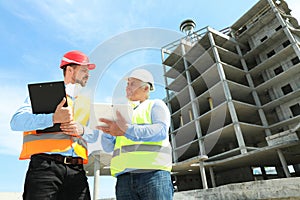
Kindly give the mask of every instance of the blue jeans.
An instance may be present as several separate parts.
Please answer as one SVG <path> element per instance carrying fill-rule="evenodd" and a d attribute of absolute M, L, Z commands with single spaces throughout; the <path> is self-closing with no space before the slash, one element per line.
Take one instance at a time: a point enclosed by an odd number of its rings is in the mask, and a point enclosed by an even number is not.
<path fill-rule="evenodd" d="M 117 200 L 173 200 L 173 192 L 174 194 L 171 178 L 170 172 L 166 171 L 156 170 L 155 171 L 135 173 L 134 172 L 122 174 L 117 177 L 116 192 L 116 196 Z"/>

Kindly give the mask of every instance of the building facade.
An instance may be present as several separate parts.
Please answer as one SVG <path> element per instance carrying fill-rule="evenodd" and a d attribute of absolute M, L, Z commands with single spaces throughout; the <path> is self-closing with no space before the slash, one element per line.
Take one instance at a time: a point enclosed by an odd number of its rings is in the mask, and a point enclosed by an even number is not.
<path fill-rule="evenodd" d="M 260 0 L 230 27 L 220 31 L 215 30 L 209 26 L 196 31 L 188 29 L 187 36 L 171 43 L 162 48 L 162 58 L 166 88 L 166 97 L 165 101 L 171 112 L 170 142 L 173 148 L 173 172 L 174 184 L 178 191 L 214 187 L 226 184 L 257 180 L 300 176 L 300 130 L 299 126 L 300 120 L 300 27 L 296 19 L 291 16 L 291 11 L 285 1 L 267 0 Z M 181 24 L 183 28 L 192 28 L 191 19 L 185 24 Z"/>

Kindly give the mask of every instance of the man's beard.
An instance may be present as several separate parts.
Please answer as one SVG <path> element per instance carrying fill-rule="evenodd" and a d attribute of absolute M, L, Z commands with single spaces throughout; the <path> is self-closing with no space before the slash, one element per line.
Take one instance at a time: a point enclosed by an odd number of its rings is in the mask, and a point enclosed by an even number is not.
<path fill-rule="evenodd" d="M 81 85 L 83 87 L 85 87 L 87 83 L 88 77 L 89 76 L 85 76 L 85 77 L 80 78 L 82 79 L 75 78 L 75 83 L 77 83 Z"/>

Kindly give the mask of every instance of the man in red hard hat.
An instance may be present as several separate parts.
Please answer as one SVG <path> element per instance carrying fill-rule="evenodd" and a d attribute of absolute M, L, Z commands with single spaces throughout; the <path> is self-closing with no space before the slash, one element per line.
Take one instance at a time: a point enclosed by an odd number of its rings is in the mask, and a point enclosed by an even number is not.
<path fill-rule="evenodd" d="M 88 79 L 88 74 L 89 70 L 91 70 L 95 69 L 96 65 L 91 63 L 90 64 L 88 57 L 83 53 L 79 51 L 75 50 L 73 51 L 67 52 L 63 57 L 61 61 L 60 68 L 63 69 L 64 73 L 65 79 L 66 84 L 73 83 L 74 83 L 74 79 L 73 81 L 72 78 L 76 78 L 75 81 L 75 83 L 79 83 L 83 88 L 85 86 Z M 77 65 L 81 66 L 81 67 L 77 69 L 80 69 L 86 72 L 85 74 L 75 74 L 78 76 L 71 76 L 74 74 L 72 73 L 67 74 L 68 75 L 70 76 L 66 77 L 67 67 L 69 71 L 77 68 L 71 67 L 68 68 L 68 66 L 79 66 Z M 85 75 L 84 77 L 80 77 L 80 75 Z"/>
<path fill-rule="evenodd" d="M 88 162 L 87 142 L 95 142 L 98 136 L 98 131 L 90 130 L 87 126 L 89 119 L 89 101 L 75 92 L 75 88 L 84 87 L 88 81 L 89 75 L 89 71 L 95 68 L 95 64 L 90 63 L 88 57 L 80 51 L 75 50 L 65 53 L 61 61 L 60 68 L 63 69 L 64 79 L 66 87 L 67 98 L 63 98 L 57 107 L 54 113 L 48 114 L 32 114 L 30 99 L 27 97 L 23 106 L 19 108 L 12 118 L 10 124 L 13 131 L 23 131 L 23 145 L 20 159 L 30 159 L 30 163 L 26 175 L 24 187 L 23 199 L 28 200 L 39 200 L 43 199 L 60 200 L 66 199 L 79 200 L 87 200 L 91 199 L 86 174 L 83 168 L 83 164 Z M 60 123 L 61 132 L 39 133 L 35 130 L 40 130 L 52 126 L 57 123 Z M 66 101 L 68 101 L 68 107 L 63 107 Z"/>
<path fill-rule="evenodd" d="M 66 65 L 73 64 L 83 65 L 87 65 L 88 69 L 91 70 L 95 69 L 96 65 L 89 62 L 89 60 L 87 56 L 83 53 L 77 50 L 72 50 L 74 51 L 67 52 L 63 57 L 61 61 L 60 68 L 64 68 Z"/>

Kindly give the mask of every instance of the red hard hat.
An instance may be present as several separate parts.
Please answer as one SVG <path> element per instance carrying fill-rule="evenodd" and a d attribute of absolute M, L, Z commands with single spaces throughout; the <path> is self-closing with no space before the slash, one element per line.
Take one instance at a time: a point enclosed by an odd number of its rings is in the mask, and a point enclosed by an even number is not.
<path fill-rule="evenodd" d="M 75 50 L 65 53 L 61 61 L 60 68 L 63 68 L 65 65 L 72 64 L 87 65 L 89 70 L 91 70 L 95 69 L 96 65 L 89 62 L 89 58 L 83 53 L 77 50 Z"/>

